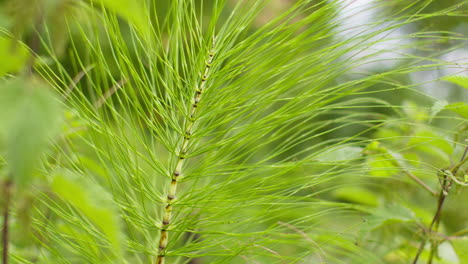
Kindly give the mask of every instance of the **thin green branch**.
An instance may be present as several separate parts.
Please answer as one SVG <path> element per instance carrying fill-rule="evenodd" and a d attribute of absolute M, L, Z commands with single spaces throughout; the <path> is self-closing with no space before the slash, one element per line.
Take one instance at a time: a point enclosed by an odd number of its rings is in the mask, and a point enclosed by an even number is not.
<path fill-rule="evenodd" d="M 420 179 L 416 176 L 402 167 L 401 167 L 404 173 L 417 183 L 423 187 L 425 189 L 430 192 L 433 196 L 437 196 L 437 192 L 433 190 L 433 189 Z"/>
<path fill-rule="evenodd" d="M 460 162 L 452 168 L 451 173 L 449 170 L 449 174 L 448 176 L 455 180 L 458 184 L 460 184 L 464 186 L 468 186 L 464 184 L 466 183 L 459 183 L 457 179 L 454 176 L 463 165 L 465 163 L 468 161 L 468 157 L 467 155 L 468 151 L 468 147 L 466 147 L 463 153 L 461 159 L 460 157 Z"/>
<path fill-rule="evenodd" d="M 451 186 L 453 182 L 447 176 L 447 174 L 442 174 L 443 178 L 441 181 L 441 190 L 440 190 L 437 204 L 437 208 L 433 218 L 426 233 L 427 233 L 421 242 L 417 252 L 413 260 L 412 264 L 416 264 L 420 256 L 423 251 L 424 247 L 432 233 L 437 230 L 440 220 L 443 206 Z M 427 264 L 431 264 L 437 246 L 440 241 L 431 241 L 431 247 L 430 256 Z"/>
<path fill-rule="evenodd" d="M 206 87 L 206 82 L 209 76 L 211 67 L 213 62 L 214 54 L 215 38 L 213 38 L 212 48 L 208 55 L 208 59 L 206 62 L 204 71 L 201 77 L 199 86 L 195 89 L 195 93 L 192 99 L 189 112 L 189 116 L 186 120 L 186 124 L 181 145 L 178 152 L 176 165 L 171 176 L 171 181 L 167 195 L 167 202 L 164 209 L 161 231 L 158 249 L 158 255 L 155 263 L 162 264 L 165 262 L 165 251 L 166 251 L 169 239 L 169 233 L 168 233 L 172 218 L 172 213 L 173 203 L 175 202 L 178 182 L 182 175 L 182 169 L 186 156 L 190 138 L 193 133 L 194 124 L 196 120 L 196 115 L 199 104 Z"/>

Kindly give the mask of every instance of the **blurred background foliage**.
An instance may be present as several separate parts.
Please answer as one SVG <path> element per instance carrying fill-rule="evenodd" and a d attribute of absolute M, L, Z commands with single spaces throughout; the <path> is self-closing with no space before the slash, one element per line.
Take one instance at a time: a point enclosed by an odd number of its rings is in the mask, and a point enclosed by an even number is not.
<path fill-rule="evenodd" d="M 355 235 L 355 245 L 375 252 L 382 257 L 385 263 L 407 263 L 415 254 L 420 240 L 424 238 L 423 230 L 429 226 L 435 211 L 443 170 L 449 170 L 465 157 L 468 136 L 467 109 L 468 90 L 465 79 L 439 79 L 450 74 L 466 75 L 468 20 L 467 1 L 457 0 L 440 1 L 418 1 L 408 6 L 408 1 L 397 1 L 393 4 L 384 4 L 370 15 L 385 19 L 404 13 L 413 14 L 415 10 L 421 13 L 447 11 L 445 16 L 439 16 L 409 23 L 397 32 L 403 36 L 417 35 L 421 32 L 429 32 L 422 42 L 397 43 L 408 48 L 405 55 L 415 58 L 428 57 L 434 62 L 449 60 L 453 55 L 464 59 L 450 68 L 445 65 L 396 79 L 389 75 L 383 82 L 368 85 L 367 89 L 339 100 L 345 108 L 330 112 L 325 120 L 346 117 L 353 101 L 365 97 L 376 102 L 363 109 L 352 109 L 364 113 L 355 120 L 375 120 L 382 125 L 377 129 L 370 129 L 361 123 L 341 129 L 337 123 L 322 127 L 323 131 L 335 130 L 315 139 L 317 143 L 359 135 L 366 144 L 339 148 L 316 159 L 325 162 L 336 162 L 356 167 L 349 174 L 336 177 L 318 189 L 311 188 L 310 193 L 297 193 L 306 196 L 316 192 L 316 197 L 332 202 L 344 202 L 351 213 L 344 219 L 327 218 L 327 226 L 348 231 Z M 132 29 L 143 38 L 150 38 L 151 29 L 145 21 L 150 18 L 154 24 L 170 23 L 165 14 L 171 7 L 170 1 L 147 1 L 146 6 L 137 1 L 19 0 L 1 0 L 0 5 L 0 73 L 2 77 L 0 102 L 2 169 L 11 166 L 8 170 L 12 175 L 2 175 L 5 182 L 11 179 L 19 186 L 40 186 L 31 190 L 32 194 L 17 196 L 17 221 L 12 229 L 14 250 L 24 255 L 24 259 L 15 259 L 14 263 L 34 263 L 34 248 L 24 226 L 30 226 L 31 219 L 45 217 L 41 212 L 45 207 L 31 197 L 37 194 L 52 203 L 61 203 L 46 195 L 37 193 L 51 191 L 83 212 L 86 217 L 111 239 L 113 252 L 122 251 L 118 231 L 117 209 L 109 202 L 110 198 L 100 189 L 91 190 L 70 171 L 57 171 L 50 188 L 41 187 L 42 176 L 34 177 L 32 168 L 44 168 L 37 161 L 44 152 L 54 153 L 45 144 L 48 138 L 56 136 L 60 130 L 60 140 L 69 140 L 86 126 L 72 110 L 64 110 L 57 102 L 73 94 L 77 82 L 81 82 L 79 89 L 85 94 L 89 105 L 106 108 L 104 101 L 109 100 L 115 108 L 126 106 L 112 96 L 127 80 L 123 79 L 116 62 L 108 35 L 119 32 L 126 45 L 118 48 L 127 49 L 134 67 L 144 72 L 150 70 L 139 67 L 146 61 L 140 57 Z M 440 238 L 433 239 L 439 243 L 439 263 L 468 263 L 468 211 L 466 205 L 468 193 L 462 186 L 455 184 L 444 207 Z M 295 0 L 271 0 L 244 34 L 250 35 L 295 5 Z M 219 14 L 212 10 L 212 1 L 198 1 L 196 17 L 201 14 L 202 31 L 208 31 L 212 16 L 229 17 L 229 7 Z M 362 75 L 376 75 L 401 66 L 383 58 L 381 62 L 362 69 Z M 76 157 L 103 181 L 109 174 L 98 165 L 101 161 L 84 157 Z M 102 10 L 114 12 L 118 15 L 116 29 L 104 28 L 99 19 L 110 14 Z M 61 223 L 63 233 L 90 239 L 82 234 L 77 220 L 74 226 Z M 317 13 L 317 20 L 329 27 L 328 32 L 335 30 L 337 26 L 328 14 Z M 86 249 L 90 259 L 107 259 L 106 253 L 96 248 Z M 105 69 L 92 64 L 94 52 L 103 53 Z M 434 79 L 427 87 L 423 84 L 413 89 L 394 89 L 395 85 L 409 86 Z M 289 157 L 307 147 L 300 144 L 282 155 Z M 334 82 L 338 83 L 357 78 L 352 74 L 337 76 Z M 315 48 L 333 44 L 331 38 L 324 38 L 323 43 L 316 43 Z M 319 9 L 320 5 L 311 0 L 309 13 Z M 465 165 L 458 170 L 458 179 L 463 182 Z M 48 68 L 57 75 L 44 76 L 43 68 Z M 163 38 L 160 48 L 166 49 L 171 42 Z M 31 231 L 37 241 L 43 239 L 38 231 Z M 234 7 L 239 1 L 228 0 L 227 5 Z M 54 94 L 51 84 L 62 89 Z M 51 155 L 48 159 L 50 163 L 58 162 Z M 430 252 L 425 252 L 421 258 L 428 259 Z M 88 45 L 96 47 L 100 51 L 91 51 Z M 15 145 L 19 137 L 23 146 Z M 157 70 L 164 71 L 164 65 L 159 65 Z M 20 76 L 14 81 L 9 80 L 14 75 Z M 87 152 L 85 142 L 80 150 Z M 314 165 L 309 170 L 322 170 Z M 414 181 L 419 178 L 426 186 Z M 35 131 L 34 136 L 23 131 Z M 308 28 L 300 28 L 295 35 Z M 163 36 L 172 32 L 158 32 Z M 327 12 L 344 12 L 336 9 Z M 106 95 L 107 87 L 112 87 Z M 36 205 L 39 209 L 31 210 Z"/>

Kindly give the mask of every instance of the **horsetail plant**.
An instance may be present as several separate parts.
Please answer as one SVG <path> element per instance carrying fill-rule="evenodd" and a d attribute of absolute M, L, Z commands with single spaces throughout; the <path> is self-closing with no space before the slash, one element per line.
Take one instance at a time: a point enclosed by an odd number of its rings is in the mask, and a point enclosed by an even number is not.
<path fill-rule="evenodd" d="M 186 119 L 184 122 L 186 125 L 181 138 L 182 142 L 178 151 L 177 162 L 173 171 L 170 185 L 167 196 L 167 203 L 164 209 L 159 245 L 159 250 L 156 263 L 159 264 L 163 264 L 165 259 L 165 251 L 169 238 L 168 229 L 171 222 L 172 208 L 176 198 L 176 193 L 178 180 L 182 177 L 183 164 L 188 150 L 189 142 L 190 138 L 193 133 L 196 120 L 197 108 L 200 102 L 202 95 L 206 88 L 206 82 L 209 76 L 215 53 L 215 37 L 213 37 L 213 46 L 211 50 L 208 54 L 208 58 L 206 62 L 205 68 L 201 75 L 199 84 L 195 87 L 193 99 L 191 100 L 188 114 Z"/>
<path fill-rule="evenodd" d="M 388 122 L 388 113 L 396 109 L 374 95 L 394 91 L 418 94 L 413 88 L 416 84 L 406 82 L 409 73 L 428 70 L 450 64 L 438 59 L 410 55 L 409 47 L 430 48 L 434 41 L 458 40 L 453 37 L 433 32 L 402 35 L 391 48 L 378 49 L 389 34 L 417 21 L 456 13 L 459 5 L 428 14 L 421 12 L 430 1 L 422 0 L 409 4 L 404 0 L 377 1 L 368 7 L 377 11 L 395 7 L 400 9 L 371 23 L 354 27 L 346 22 L 355 14 L 345 15 L 340 11 L 350 3 L 346 1 L 305 0 L 285 1 L 284 7 L 275 6 L 273 0 L 219 0 L 123 1 L 92 0 L 88 1 L 66 1 L 71 11 L 62 24 L 45 23 L 39 33 L 42 53 L 34 61 L 35 73 L 62 94 L 65 124 L 53 150 L 36 169 L 37 184 L 33 188 L 34 203 L 28 208 L 32 237 L 13 236 L 10 259 L 22 263 L 126 263 L 130 264 L 237 263 L 382 263 L 383 255 L 360 246 L 356 238 L 361 229 L 363 212 L 372 211 L 366 206 L 342 202 L 335 191 L 342 186 L 354 185 L 365 177 L 364 148 L 371 141 L 367 135 Z M 57 52 L 54 26 L 63 26 L 69 42 L 64 57 Z M 397 58 L 394 67 L 375 69 L 389 54 Z M 22 214 L 11 214 L 15 224 Z"/>

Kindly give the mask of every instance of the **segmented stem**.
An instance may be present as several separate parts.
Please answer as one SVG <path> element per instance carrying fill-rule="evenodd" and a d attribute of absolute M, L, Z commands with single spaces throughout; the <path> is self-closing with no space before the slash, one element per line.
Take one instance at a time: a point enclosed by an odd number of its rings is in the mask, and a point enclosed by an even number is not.
<path fill-rule="evenodd" d="M 158 255 L 155 264 L 163 264 L 165 261 L 165 254 L 169 239 L 168 229 L 171 223 L 173 205 L 176 199 L 177 185 L 182 175 L 182 169 L 188 148 L 188 144 L 193 131 L 194 124 L 196 120 L 196 114 L 198 106 L 206 87 L 206 82 L 209 75 L 214 56 L 214 46 L 215 42 L 213 38 L 213 45 L 211 50 L 208 54 L 208 60 L 206 61 L 205 68 L 201 77 L 200 84 L 196 87 L 194 97 L 193 95 L 189 113 L 190 117 L 186 120 L 186 124 L 181 146 L 180 146 L 177 157 L 177 163 L 171 177 L 171 182 L 167 196 L 167 202 L 165 206 L 162 222 L 161 233 L 159 243 Z"/>

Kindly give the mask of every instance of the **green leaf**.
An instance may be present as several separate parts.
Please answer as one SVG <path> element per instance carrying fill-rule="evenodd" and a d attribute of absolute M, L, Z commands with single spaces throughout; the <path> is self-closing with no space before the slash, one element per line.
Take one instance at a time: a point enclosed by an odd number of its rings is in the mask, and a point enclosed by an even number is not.
<path fill-rule="evenodd" d="M 416 103 L 409 101 L 404 101 L 403 104 L 403 109 L 405 113 L 411 120 L 418 121 L 426 121 L 429 117 L 430 119 L 430 115 L 426 109 L 417 105 Z"/>
<path fill-rule="evenodd" d="M 76 173 L 68 170 L 61 170 L 56 172 L 51 185 L 52 189 L 59 197 L 73 206 L 77 209 L 93 223 L 106 237 L 112 247 L 114 253 L 117 255 L 121 254 L 122 248 L 121 242 L 122 238 L 122 233 L 120 227 L 120 221 L 118 208 L 114 203 L 111 195 L 96 183 L 91 181 Z"/>
<path fill-rule="evenodd" d="M 399 169 L 396 165 L 396 164 L 393 158 L 389 155 L 386 155 L 382 156 L 376 156 L 368 157 L 367 161 L 367 165 L 369 166 L 370 171 L 370 175 L 377 177 L 389 177 L 395 174 Z"/>
<path fill-rule="evenodd" d="M 372 192 L 366 189 L 358 187 L 341 187 L 334 191 L 333 194 L 337 199 L 355 203 L 360 204 L 372 206 L 377 206 L 378 204 L 378 197 Z"/>
<path fill-rule="evenodd" d="M 2 61 L 0 64 L 0 77 L 7 73 L 11 73 L 20 71 L 28 60 L 29 56 L 29 52 L 27 48 L 20 42 L 10 38 L 4 37 L 0 37 L 0 57 Z"/>
<path fill-rule="evenodd" d="M 91 1 L 102 5 L 111 11 L 114 12 L 134 26 L 144 37 L 150 32 L 150 26 L 148 17 L 145 11 L 143 1 L 137 0 L 91 0 Z"/>
<path fill-rule="evenodd" d="M 370 232 L 374 230 L 382 227 L 387 224 L 403 222 L 411 222 L 416 220 L 414 212 L 400 204 L 394 204 L 374 209 L 369 211 L 371 215 L 364 224 L 363 224 L 359 233 L 359 237 L 362 238 Z"/>
<path fill-rule="evenodd" d="M 466 89 L 468 89 L 468 77 L 464 76 L 448 76 L 450 77 L 446 77 L 442 79 L 450 82 L 461 86 Z"/>
<path fill-rule="evenodd" d="M 396 145 L 401 144 L 401 138 L 403 135 L 402 129 L 400 129 L 392 127 L 382 127 L 376 131 L 374 138 L 385 139 L 386 144 L 392 145 Z"/>
<path fill-rule="evenodd" d="M 468 119 L 468 105 L 462 102 L 456 102 L 458 103 L 453 103 L 446 106 L 445 105 L 445 109 L 456 113 L 463 117 Z"/>
<path fill-rule="evenodd" d="M 366 162 L 368 166 L 370 171 L 369 170 L 370 175 L 378 177 L 389 177 L 396 173 L 399 169 L 398 163 L 395 159 L 386 148 L 382 146 L 379 142 L 373 141 L 364 149 L 364 153 L 368 155 L 366 159 Z"/>
<path fill-rule="evenodd" d="M 413 146 L 417 149 L 435 156 L 442 156 L 442 158 L 446 158 L 453 153 L 453 148 L 449 141 L 437 134 L 429 130 L 425 129 L 416 132 L 411 138 L 409 142 L 408 141 L 408 146 Z"/>
<path fill-rule="evenodd" d="M 410 164 L 415 167 L 419 167 L 421 164 L 421 158 L 416 153 L 412 152 L 407 152 L 402 154 L 405 160 L 408 164 Z"/>
<path fill-rule="evenodd" d="M 462 239 L 457 239 L 451 240 L 451 244 L 457 255 L 459 259 L 460 263 L 468 263 L 468 254 L 466 249 L 468 248 L 468 239 L 464 239 L 460 238 Z"/>
<path fill-rule="evenodd" d="M 61 122 L 62 113 L 60 104 L 58 100 L 46 85 L 38 82 L 28 81 L 19 79 L 0 83 L 0 121 L 2 125 L 0 129 L 0 133 L 5 142 L 5 158 L 7 162 L 9 170 L 9 175 L 15 183 L 20 187 L 24 187 L 30 184 L 34 170 L 38 165 L 41 155 L 46 151 L 50 138 L 54 136 L 59 130 Z"/>
<path fill-rule="evenodd" d="M 387 221 L 391 221 L 404 222 L 411 221 L 415 220 L 415 214 L 408 208 L 400 204 L 393 204 L 388 206 L 375 209 L 373 212 L 373 219 L 375 220 L 379 220 L 379 222 L 383 223 Z"/>
<path fill-rule="evenodd" d="M 443 263 L 452 264 L 456 264 L 460 263 L 460 261 L 458 257 L 456 252 L 455 252 L 454 248 L 450 242 L 445 241 L 438 246 L 438 255 L 440 259 L 444 261 Z"/>

